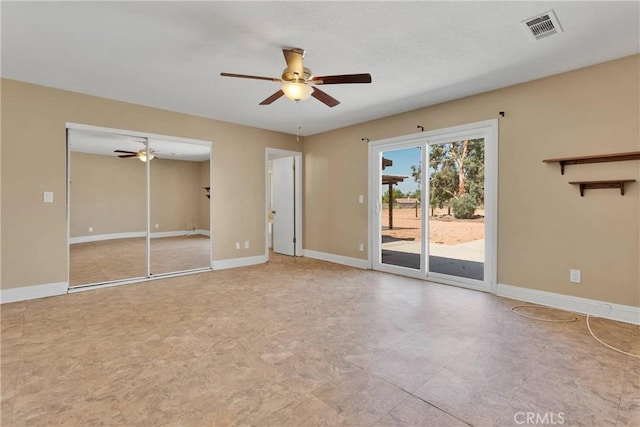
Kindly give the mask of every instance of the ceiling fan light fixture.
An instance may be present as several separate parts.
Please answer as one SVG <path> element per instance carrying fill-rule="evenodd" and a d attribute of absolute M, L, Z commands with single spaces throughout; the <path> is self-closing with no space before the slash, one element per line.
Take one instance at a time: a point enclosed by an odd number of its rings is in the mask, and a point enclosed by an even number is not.
<path fill-rule="evenodd" d="M 150 152 L 148 157 L 147 158 L 147 154 L 145 150 L 140 150 L 138 153 L 138 157 L 142 162 L 146 162 L 147 160 L 148 159 L 149 161 L 155 158 L 153 151 Z"/>
<path fill-rule="evenodd" d="M 294 82 L 285 82 L 281 88 L 284 93 L 286 97 L 294 101 L 302 101 L 308 99 L 313 91 L 313 88 L 309 85 L 304 83 Z"/>

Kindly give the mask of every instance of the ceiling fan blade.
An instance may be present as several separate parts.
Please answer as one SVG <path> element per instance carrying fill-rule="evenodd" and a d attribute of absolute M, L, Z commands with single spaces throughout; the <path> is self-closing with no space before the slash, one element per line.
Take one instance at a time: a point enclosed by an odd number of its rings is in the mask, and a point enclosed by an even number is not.
<path fill-rule="evenodd" d="M 120 155 L 117 157 L 122 158 L 138 157 L 138 155 L 136 154 L 128 154 L 124 155 Z"/>
<path fill-rule="evenodd" d="M 123 153 L 135 155 L 138 153 L 133 151 L 119 150 L 114 150 L 115 153 Z"/>
<path fill-rule="evenodd" d="M 338 75 L 328 76 L 314 77 L 312 81 L 315 84 L 321 85 L 332 84 L 341 84 L 364 83 L 372 83 L 371 75 L 367 73 L 364 74 L 360 74 Z"/>
<path fill-rule="evenodd" d="M 219 74 L 224 77 L 244 78 L 249 79 L 263 80 L 277 82 L 282 82 L 282 79 L 278 78 L 266 77 L 250 75 L 237 74 L 231 73 L 223 73 Z"/>
<path fill-rule="evenodd" d="M 272 103 L 284 95 L 284 92 L 281 90 L 279 90 L 261 102 L 259 105 L 268 105 Z"/>
<path fill-rule="evenodd" d="M 325 104 L 330 107 L 333 107 L 339 104 L 340 104 L 340 102 L 326 93 L 317 88 L 314 87 L 311 96 L 312 96 Z"/>
<path fill-rule="evenodd" d="M 290 49 L 283 49 L 283 53 L 287 64 L 288 71 L 299 76 L 299 78 L 304 78 L 304 73 L 303 60 L 305 52 L 303 49 L 295 48 Z"/>

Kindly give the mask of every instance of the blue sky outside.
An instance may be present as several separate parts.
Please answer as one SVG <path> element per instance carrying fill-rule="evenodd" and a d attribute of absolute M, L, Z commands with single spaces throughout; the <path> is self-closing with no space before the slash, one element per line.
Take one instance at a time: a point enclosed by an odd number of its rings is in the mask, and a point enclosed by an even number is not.
<path fill-rule="evenodd" d="M 418 184 L 411 175 L 412 172 L 411 165 L 418 166 L 421 160 L 421 147 L 412 147 L 403 149 L 387 151 L 383 152 L 383 157 L 393 161 L 393 166 L 384 169 L 383 174 L 394 175 L 404 175 L 409 177 L 403 182 L 393 187 L 400 189 L 403 193 L 412 192 L 412 193 L 419 189 L 419 185 Z M 388 186 L 384 185 L 382 189 L 382 194 L 388 190 Z"/>

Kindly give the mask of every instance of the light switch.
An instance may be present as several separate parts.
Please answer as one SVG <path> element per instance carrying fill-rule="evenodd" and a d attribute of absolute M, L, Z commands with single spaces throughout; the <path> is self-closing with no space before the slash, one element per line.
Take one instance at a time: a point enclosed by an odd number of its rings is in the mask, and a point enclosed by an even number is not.
<path fill-rule="evenodd" d="M 360 194 L 358 198 L 359 203 L 364 203 L 364 195 Z"/>
<path fill-rule="evenodd" d="M 53 203 L 53 192 L 48 191 L 44 191 L 46 192 L 43 192 L 43 202 L 46 203 Z"/>

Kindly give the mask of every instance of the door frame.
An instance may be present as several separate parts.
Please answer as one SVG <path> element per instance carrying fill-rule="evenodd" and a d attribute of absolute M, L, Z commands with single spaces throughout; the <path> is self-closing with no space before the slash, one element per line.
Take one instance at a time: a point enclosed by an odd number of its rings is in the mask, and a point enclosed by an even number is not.
<path fill-rule="evenodd" d="M 369 142 L 368 153 L 369 166 L 368 171 L 369 190 L 368 229 L 368 260 L 370 268 L 382 271 L 488 292 L 495 294 L 497 289 L 497 229 L 498 207 L 498 119 L 493 119 L 471 123 Z M 380 254 L 375 251 L 380 248 L 379 236 L 380 232 L 380 220 L 379 213 L 382 207 L 379 199 L 381 162 L 380 152 L 418 146 L 422 147 L 422 161 L 424 165 L 428 146 L 439 142 L 460 140 L 472 136 L 485 138 L 485 248 L 484 281 L 442 275 L 428 272 L 428 260 L 422 259 L 420 270 L 383 264 L 378 261 Z M 422 254 L 427 256 L 426 249 L 427 245 L 425 240 L 428 235 L 428 223 L 424 214 L 428 209 L 428 204 L 422 203 Z M 421 190 L 423 195 L 429 195 L 428 179 L 422 179 Z"/>
<path fill-rule="evenodd" d="M 214 145 L 213 141 L 203 140 L 159 134 L 98 126 L 70 122 L 66 122 L 65 136 L 66 144 L 66 179 L 67 251 L 67 283 L 69 282 L 70 272 L 71 194 L 70 188 L 71 170 L 69 139 L 69 130 L 84 130 L 146 138 L 146 147 L 150 139 L 163 140 L 209 146 L 210 158 L 209 178 L 210 194 L 213 194 L 213 171 Z M 150 163 L 146 162 L 146 217 L 147 227 L 146 231 L 147 267 L 147 273 L 145 277 L 118 280 L 100 283 L 76 286 L 68 289 L 68 293 L 80 292 L 87 290 L 155 280 L 170 277 L 199 273 L 205 271 L 211 271 L 213 267 L 214 242 L 213 237 L 213 199 L 209 198 L 209 238 L 210 242 L 209 259 L 209 266 L 191 270 L 150 275 L 150 235 L 151 231 L 150 224 Z"/>
<path fill-rule="evenodd" d="M 302 206 L 303 202 L 302 197 L 302 167 L 302 152 L 297 151 L 266 147 L 265 150 L 265 180 L 265 205 L 264 209 L 265 219 L 265 254 L 269 257 L 269 204 L 270 184 L 268 162 L 278 158 L 293 157 L 295 169 L 294 180 L 294 206 L 295 236 L 296 240 L 295 247 L 295 256 L 303 256 L 303 241 Z"/>

